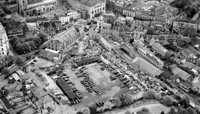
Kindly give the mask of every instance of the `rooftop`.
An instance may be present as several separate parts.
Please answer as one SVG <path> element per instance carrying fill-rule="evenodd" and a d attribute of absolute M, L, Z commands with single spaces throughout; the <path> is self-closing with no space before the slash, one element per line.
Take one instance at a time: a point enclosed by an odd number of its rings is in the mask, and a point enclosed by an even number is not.
<path fill-rule="evenodd" d="M 133 60 L 133 64 L 134 63 L 139 66 L 140 69 L 143 70 L 148 73 L 154 76 L 159 75 L 163 72 L 164 71 L 162 71 L 158 68 L 153 65 L 144 59 L 139 57 L 137 57 Z"/>
<path fill-rule="evenodd" d="M 65 95 L 71 100 L 76 98 L 76 97 L 75 93 L 71 90 L 67 83 L 61 78 L 58 78 L 56 82 Z"/>
<path fill-rule="evenodd" d="M 181 69 L 177 67 L 176 67 L 172 69 L 173 74 L 179 76 L 179 78 L 180 78 L 185 81 L 191 76 L 191 75 Z"/>
<path fill-rule="evenodd" d="M 38 3 L 43 2 L 43 0 L 27 0 L 28 4 L 30 5 Z"/>
<path fill-rule="evenodd" d="M 31 23 L 41 21 L 47 21 L 49 20 L 45 17 L 39 17 L 37 18 L 27 18 L 26 21 L 27 23 Z"/>
<path fill-rule="evenodd" d="M 168 52 L 169 51 L 160 44 L 158 43 L 152 43 L 151 45 L 155 47 L 156 48 L 158 48 L 164 52 Z"/>
<path fill-rule="evenodd" d="M 86 6 L 91 7 L 92 7 L 98 4 L 98 3 L 102 3 L 106 1 L 104 0 L 78 0 L 78 2 Z"/>
<path fill-rule="evenodd" d="M 10 21 L 10 22 L 6 24 L 6 30 L 9 30 L 7 31 L 15 29 L 19 30 L 23 29 L 22 28 L 21 22 L 16 22 Z"/>

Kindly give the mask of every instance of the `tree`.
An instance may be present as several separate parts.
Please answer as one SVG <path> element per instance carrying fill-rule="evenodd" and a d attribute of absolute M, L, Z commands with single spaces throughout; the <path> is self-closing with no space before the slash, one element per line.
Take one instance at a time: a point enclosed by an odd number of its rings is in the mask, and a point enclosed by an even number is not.
<path fill-rule="evenodd" d="M 155 98 L 157 100 L 161 100 L 161 94 L 160 93 L 156 93 Z"/>
<path fill-rule="evenodd" d="M 39 38 L 34 38 L 33 41 L 38 48 L 41 44 L 41 39 Z"/>
<path fill-rule="evenodd" d="M 122 104 L 119 98 L 115 98 L 114 101 L 114 103 L 113 103 L 116 107 L 120 107 Z"/>
<path fill-rule="evenodd" d="M 97 114 L 97 109 L 96 108 L 92 106 L 93 107 L 89 107 L 90 111 L 90 114 Z"/>
<path fill-rule="evenodd" d="M 131 104 L 133 100 L 131 96 L 131 95 L 128 94 L 122 97 L 120 97 L 120 100 L 122 104 L 122 105 L 126 106 L 124 105 L 130 105 Z"/>
<path fill-rule="evenodd" d="M 163 104 L 165 104 L 167 106 L 172 106 L 174 101 L 174 99 L 170 96 L 166 96 L 163 98 L 163 102 L 162 100 Z"/>
<path fill-rule="evenodd" d="M 106 102 L 104 105 L 104 111 L 105 109 L 109 109 L 109 110 L 113 108 L 111 107 L 115 106 L 110 102 Z"/>
<path fill-rule="evenodd" d="M 148 99 L 148 95 L 147 92 L 144 92 L 142 96 L 144 99 Z"/>
<path fill-rule="evenodd" d="M 197 82 L 193 84 L 192 90 L 198 93 L 200 93 L 200 82 Z"/>
<path fill-rule="evenodd" d="M 126 114 L 131 114 L 131 112 L 129 110 L 124 113 Z"/>
<path fill-rule="evenodd" d="M 175 109 L 174 108 L 170 108 L 170 112 L 169 110 L 168 114 L 175 114 Z"/>
<path fill-rule="evenodd" d="M 90 114 L 90 109 L 88 107 L 84 107 L 81 112 L 83 113 L 81 114 Z"/>
<path fill-rule="evenodd" d="M 148 90 L 147 92 L 143 93 L 143 98 L 148 99 L 155 99 L 156 94 L 154 90 Z"/>
<path fill-rule="evenodd" d="M 6 76 L 10 74 L 11 73 L 10 69 L 6 68 L 4 68 L 1 72 L 2 75 Z"/>
<path fill-rule="evenodd" d="M 190 107 L 189 107 L 185 110 L 187 110 L 188 114 L 197 114 L 196 110 Z"/>
<path fill-rule="evenodd" d="M 25 59 L 19 56 L 15 59 L 15 64 L 20 67 L 24 66 L 25 64 Z"/>
<path fill-rule="evenodd" d="M 159 114 L 165 114 L 163 111 Z"/>
<path fill-rule="evenodd" d="M 151 111 L 147 108 L 142 108 L 141 110 L 136 113 L 138 114 L 147 114 Z"/>

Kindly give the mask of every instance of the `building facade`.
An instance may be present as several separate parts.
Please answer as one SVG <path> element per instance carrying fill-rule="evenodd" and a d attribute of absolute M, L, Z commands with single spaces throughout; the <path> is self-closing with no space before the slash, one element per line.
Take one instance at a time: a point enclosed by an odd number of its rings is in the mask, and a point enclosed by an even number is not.
<path fill-rule="evenodd" d="M 18 36 L 19 37 L 24 35 L 23 27 L 21 22 L 17 22 L 9 21 L 11 22 L 7 23 L 5 27 L 7 32 L 7 36 L 10 38 L 11 37 Z"/>
<path fill-rule="evenodd" d="M 79 8 L 79 9 L 87 11 L 87 13 L 90 19 L 92 19 L 92 18 L 100 16 L 100 15 L 105 13 L 106 9 L 106 2 L 103 0 L 81 0 L 77 1 L 77 8 Z"/>
<path fill-rule="evenodd" d="M 62 51 L 66 50 L 78 40 L 82 37 L 80 36 L 84 36 L 82 35 L 84 34 L 82 28 L 80 28 L 78 29 L 73 26 L 71 27 L 65 31 L 60 33 L 56 35 L 46 44 L 45 45 L 46 48 L 56 51 Z"/>
<path fill-rule="evenodd" d="M 18 4 L 19 8 L 19 13 L 24 16 L 34 16 L 41 15 L 46 12 L 48 12 L 55 9 L 55 8 L 57 4 L 57 0 L 19 0 L 18 2 L 19 6 Z"/>
<path fill-rule="evenodd" d="M 71 19 L 76 19 L 81 18 L 81 14 L 76 11 L 71 11 L 67 13 L 67 15 L 60 16 L 59 19 L 61 22 L 63 24 L 67 22 L 70 22 Z"/>
<path fill-rule="evenodd" d="M 8 39 L 7 34 L 2 24 L 0 22 L 0 56 L 3 56 L 8 55 L 9 47 L 9 43 Z"/>
<path fill-rule="evenodd" d="M 138 52 L 142 55 L 150 62 L 159 68 L 163 68 L 164 64 L 164 62 L 162 61 L 150 52 L 146 49 L 148 48 L 143 47 L 139 47 L 141 48 L 138 48 Z"/>

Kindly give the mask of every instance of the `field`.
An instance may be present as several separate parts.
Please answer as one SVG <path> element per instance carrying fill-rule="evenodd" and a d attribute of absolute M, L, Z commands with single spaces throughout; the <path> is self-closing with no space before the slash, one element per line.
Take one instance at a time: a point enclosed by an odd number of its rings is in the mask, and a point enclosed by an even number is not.
<path fill-rule="evenodd" d="M 88 106 L 98 101 L 102 101 L 106 100 L 111 97 L 118 95 L 127 91 L 129 91 L 126 88 L 122 89 L 119 87 L 120 83 L 119 81 L 110 81 L 109 77 L 111 73 L 106 70 L 102 71 L 100 69 L 100 65 L 96 64 L 92 64 L 92 65 L 87 66 L 86 72 L 88 72 L 90 77 L 94 82 L 99 90 L 103 93 L 101 96 L 99 96 L 94 93 L 89 93 L 85 88 L 80 82 L 84 78 L 77 78 L 76 74 L 74 73 L 78 71 L 71 71 L 68 67 L 66 71 L 69 76 L 71 81 L 75 83 L 75 85 L 77 88 L 82 94 L 84 98 L 83 98 L 81 103 L 75 106 L 81 107 L 86 106 Z"/>

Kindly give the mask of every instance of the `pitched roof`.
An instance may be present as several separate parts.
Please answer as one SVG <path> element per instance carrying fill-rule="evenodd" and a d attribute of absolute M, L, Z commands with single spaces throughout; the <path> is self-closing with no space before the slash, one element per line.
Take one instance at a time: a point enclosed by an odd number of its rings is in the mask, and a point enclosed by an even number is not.
<path fill-rule="evenodd" d="M 46 50 L 41 50 L 39 54 L 47 57 L 53 58 L 58 56 L 58 53 L 54 53 L 50 51 Z"/>
<path fill-rule="evenodd" d="M 78 2 L 86 6 L 87 6 L 91 7 L 96 5 L 96 4 L 105 2 L 105 0 L 78 0 Z"/>
<path fill-rule="evenodd" d="M 20 30 L 18 29 L 22 29 L 22 27 L 21 22 L 16 22 L 10 21 L 10 22 L 6 24 L 6 30 L 11 30 L 16 29 Z"/>
<path fill-rule="evenodd" d="M 149 62 L 142 58 L 138 57 L 137 57 L 133 60 L 133 64 L 134 63 L 139 66 L 140 69 L 143 70 L 148 73 L 154 76 L 159 75 L 163 72 L 164 71 L 162 71 L 153 65 Z"/>
<path fill-rule="evenodd" d="M 191 76 L 191 75 L 181 69 L 177 67 L 173 69 L 172 68 L 172 72 L 174 75 L 178 75 L 181 79 L 186 80 Z"/>
<path fill-rule="evenodd" d="M 39 3 L 44 1 L 42 0 L 27 0 L 28 4 L 29 5 Z"/>
<path fill-rule="evenodd" d="M 75 99 L 76 98 L 76 94 L 72 91 L 68 85 L 62 78 L 58 78 L 56 82 L 65 95 L 71 100 Z"/>
<path fill-rule="evenodd" d="M 66 42 L 70 37 L 74 37 L 73 36 L 78 34 L 78 32 L 73 25 L 72 27 L 71 27 L 67 30 L 56 35 L 55 35 L 53 40 L 58 40 L 60 42 Z"/>

